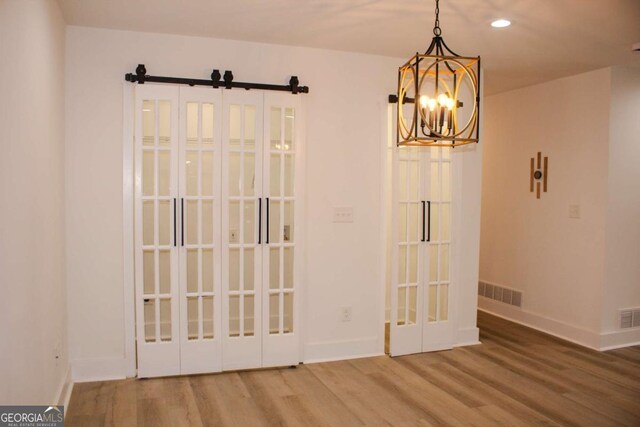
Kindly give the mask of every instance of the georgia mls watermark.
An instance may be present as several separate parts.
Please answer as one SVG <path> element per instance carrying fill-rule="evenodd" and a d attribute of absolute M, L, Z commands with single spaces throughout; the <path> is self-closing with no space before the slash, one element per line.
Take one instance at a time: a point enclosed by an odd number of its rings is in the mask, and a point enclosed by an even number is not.
<path fill-rule="evenodd" d="M 0 406 L 0 427 L 60 427 L 64 426 L 64 406 Z"/>

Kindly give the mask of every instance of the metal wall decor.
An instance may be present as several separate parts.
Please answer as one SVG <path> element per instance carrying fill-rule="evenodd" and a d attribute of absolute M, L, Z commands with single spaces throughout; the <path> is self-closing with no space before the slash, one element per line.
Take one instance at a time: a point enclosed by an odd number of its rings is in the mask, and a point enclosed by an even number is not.
<path fill-rule="evenodd" d="M 480 72 L 480 57 L 466 57 L 458 55 L 448 47 L 441 36 L 442 32 L 439 23 L 439 0 L 436 0 L 434 36 L 430 45 L 424 54 L 417 53 L 408 61 L 399 68 L 397 96 L 390 96 L 390 102 L 397 102 L 397 146 L 440 146 L 453 147 L 478 142 L 479 132 Z"/>
<path fill-rule="evenodd" d="M 530 160 L 530 192 L 534 193 L 534 187 L 535 185 L 536 198 L 540 200 L 541 194 L 541 186 L 543 192 L 547 192 L 548 164 L 548 157 L 545 156 L 543 162 L 541 152 L 537 152 L 537 161 L 532 157 Z"/>
<path fill-rule="evenodd" d="M 291 92 L 292 94 L 305 93 L 309 93 L 309 86 L 299 86 L 299 80 L 297 76 L 291 76 L 288 85 L 280 85 L 257 83 L 235 82 L 232 71 L 226 69 L 223 76 L 218 69 L 214 69 L 211 74 L 210 80 L 173 77 L 151 76 L 146 74 L 147 70 L 144 64 L 139 64 L 134 73 L 128 73 L 124 76 L 126 81 L 134 83 L 143 84 L 146 82 L 160 83 L 183 84 L 191 86 L 207 86 L 215 88 L 223 87 L 227 89 L 240 88 L 247 90 L 253 89 Z"/>

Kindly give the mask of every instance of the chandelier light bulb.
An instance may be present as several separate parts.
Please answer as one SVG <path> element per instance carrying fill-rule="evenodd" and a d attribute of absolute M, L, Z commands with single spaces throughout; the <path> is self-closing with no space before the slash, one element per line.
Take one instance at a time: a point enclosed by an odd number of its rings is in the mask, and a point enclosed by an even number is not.
<path fill-rule="evenodd" d="M 447 109 L 452 110 L 455 104 L 453 99 L 452 98 L 448 98 L 446 104 Z"/>
<path fill-rule="evenodd" d="M 429 98 L 428 101 L 428 107 L 430 111 L 434 111 L 437 105 L 437 103 L 436 99 L 433 98 Z"/>
<path fill-rule="evenodd" d="M 419 100 L 421 108 L 426 108 L 430 100 L 428 96 L 424 95 L 422 95 Z"/>
<path fill-rule="evenodd" d="M 449 98 L 448 97 L 446 94 L 440 94 L 437 99 L 439 105 L 444 106 L 447 104 Z"/>

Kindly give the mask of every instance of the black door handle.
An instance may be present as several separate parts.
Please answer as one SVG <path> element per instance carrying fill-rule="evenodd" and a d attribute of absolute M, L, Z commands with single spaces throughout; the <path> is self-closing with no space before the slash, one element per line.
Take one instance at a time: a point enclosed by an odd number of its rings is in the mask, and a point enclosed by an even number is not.
<path fill-rule="evenodd" d="M 173 233 L 174 247 L 177 247 L 177 201 L 175 197 L 173 200 Z"/>
<path fill-rule="evenodd" d="M 269 230 L 270 226 L 269 221 L 270 210 L 269 197 L 265 198 L 266 202 L 266 244 L 269 244 Z"/>
<path fill-rule="evenodd" d="M 426 226 L 425 222 L 426 214 L 426 203 L 425 201 L 421 201 L 422 207 L 422 237 L 421 241 L 424 242 L 426 241 Z"/>
<path fill-rule="evenodd" d="M 184 246 L 184 198 L 181 198 L 181 246 Z"/>
<path fill-rule="evenodd" d="M 430 242 L 431 234 L 431 226 L 430 228 L 431 222 L 431 202 L 427 200 L 427 237 L 426 241 L 429 242 Z"/>
<path fill-rule="evenodd" d="M 262 224 L 262 212 L 261 214 L 262 208 L 262 198 L 258 198 L 259 206 L 258 226 L 258 244 L 261 244 Z"/>

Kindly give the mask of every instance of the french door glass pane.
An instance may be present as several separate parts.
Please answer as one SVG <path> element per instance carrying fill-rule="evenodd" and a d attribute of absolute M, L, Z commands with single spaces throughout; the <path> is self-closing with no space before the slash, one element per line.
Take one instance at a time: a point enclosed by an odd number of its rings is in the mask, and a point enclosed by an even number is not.
<path fill-rule="evenodd" d="M 279 334 L 279 311 L 280 293 L 269 294 L 269 334 Z"/>
<path fill-rule="evenodd" d="M 254 295 L 244 295 L 244 336 L 254 336 L 254 314 L 255 310 L 254 303 Z"/>
<path fill-rule="evenodd" d="M 412 286 L 408 288 L 409 292 L 408 298 L 409 302 L 408 317 L 408 324 L 415 324 L 417 316 L 417 302 L 418 304 L 417 295 L 417 286 Z"/>
<path fill-rule="evenodd" d="M 155 251 L 151 250 L 143 251 L 143 290 L 144 294 L 155 294 Z"/>
<path fill-rule="evenodd" d="M 144 299 L 144 320 L 145 342 L 155 342 L 156 340 L 155 322 L 156 316 L 155 303 L 155 299 Z"/>
<path fill-rule="evenodd" d="M 171 244 L 170 238 L 171 238 L 172 227 L 171 216 L 172 201 L 166 200 L 159 200 L 158 203 L 158 229 L 159 245 L 163 246 L 167 246 Z"/>
<path fill-rule="evenodd" d="M 402 286 L 403 287 L 398 287 L 398 302 L 397 325 L 406 325 L 406 297 L 407 299 L 406 287 Z"/>
<path fill-rule="evenodd" d="M 171 299 L 165 298 L 160 300 L 160 333 L 161 341 L 172 341 L 171 330 Z"/>
<path fill-rule="evenodd" d="M 294 293 L 290 292 L 286 292 L 288 293 L 284 293 L 283 302 L 283 333 L 293 333 L 293 317 L 294 297 Z"/>
<path fill-rule="evenodd" d="M 158 103 L 158 140 L 160 146 L 166 146 L 170 145 L 171 131 L 171 105 L 170 101 L 160 100 Z"/>
<path fill-rule="evenodd" d="M 202 296 L 203 316 L 203 339 L 214 339 L 214 296 Z"/>
<path fill-rule="evenodd" d="M 145 100 L 142 105 L 142 142 L 143 146 L 151 146 L 155 145 L 155 101 Z"/>
<path fill-rule="evenodd" d="M 283 282 L 283 289 L 293 289 L 294 287 L 294 250 L 292 247 L 285 247 L 283 250 L 284 254 L 283 265 L 283 275 L 284 273 Z"/>
<path fill-rule="evenodd" d="M 186 254 L 186 264 L 187 269 L 186 273 L 187 279 L 187 293 L 194 293 L 198 292 L 198 270 L 199 266 L 198 259 L 198 249 L 187 249 Z"/>
<path fill-rule="evenodd" d="M 202 103 L 202 144 L 214 144 L 214 105 L 210 103 Z"/>
<path fill-rule="evenodd" d="M 284 145 L 283 150 L 294 150 L 294 142 L 293 138 L 294 132 L 295 110 L 292 108 L 285 108 L 285 124 L 284 141 Z"/>
<path fill-rule="evenodd" d="M 171 291 L 171 252 L 168 250 L 160 250 L 159 253 L 159 288 L 160 294 L 169 294 Z"/>
<path fill-rule="evenodd" d="M 214 288 L 214 249 L 202 249 L 202 292 L 213 292 Z"/>
<path fill-rule="evenodd" d="M 280 286 L 280 253 L 281 249 L 277 247 L 275 248 L 269 248 L 269 289 L 278 289 Z"/>
<path fill-rule="evenodd" d="M 155 195 L 155 151 L 148 150 L 144 150 L 142 156 L 142 181 L 142 196 L 151 196 Z"/>
<path fill-rule="evenodd" d="M 198 297 L 187 297 L 187 305 L 188 339 L 193 340 L 198 339 L 198 322 L 199 314 L 198 301 Z"/>

